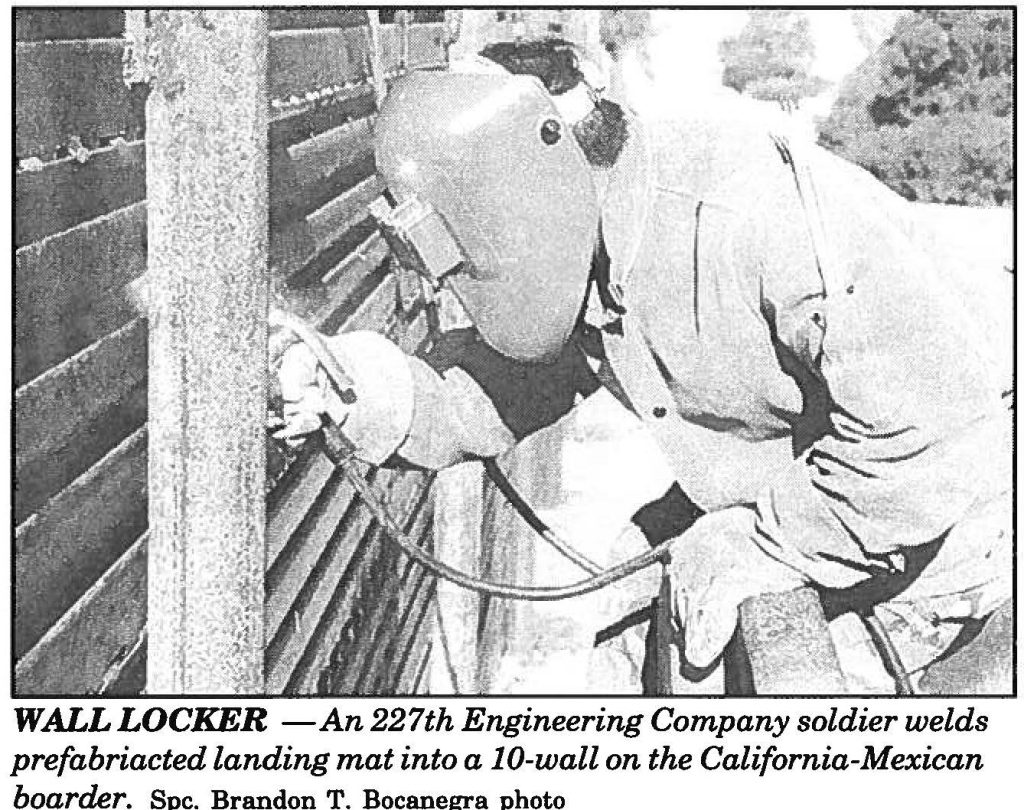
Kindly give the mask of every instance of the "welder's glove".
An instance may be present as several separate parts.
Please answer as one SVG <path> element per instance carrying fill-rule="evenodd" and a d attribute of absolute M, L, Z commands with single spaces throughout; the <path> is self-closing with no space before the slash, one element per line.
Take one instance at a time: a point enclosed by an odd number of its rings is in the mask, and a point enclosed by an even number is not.
<path fill-rule="evenodd" d="M 278 374 L 283 404 L 282 419 L 271 425 L 274 437 L 295 446 L 321 428 L 325 416 L 339 426 L 364 461 L 379 464 L 393 454 L 408 434 L 413 412 L 413 380 L 408 358 L 396 345 L 376 332 L 351 332 L 341 335 L 325 338 L 326 343 L 352 381 L 355 398 L 351 404 L 346 404 L 309 347 L 302 343 L 293 344 L 283 354 Z"/>
<path fill-rule="evenodd" d="M 706 514 L 674 542 L 668 569 L 675 601 L 673 612 L 684 633 L 684 656 L 689 663 L 698 668 L 709 667 L 722 652 L 734 633 L 740 604 L 746 599 L 760 594 L 789 591 L 799 587 L 806 581 L 799 573 L 765 554 L 753 541 L 756 515 L 753 510 L 743 507 L 733 507 Z"/>
<path fill-rule="evenodd" d="M 322 415 L 328 415 L 337 425 L 342 425 L 348 416 L 348 407 L 342 400 L 328 378 L 326 371 L 320 366 L 313 353 L 305 344 L 298 343 L 289 347 L 284 354 L 278 374 L 282 404 L 282 419 L 272 424 L 274 437 L 294 446 L 322 427 Z"/>

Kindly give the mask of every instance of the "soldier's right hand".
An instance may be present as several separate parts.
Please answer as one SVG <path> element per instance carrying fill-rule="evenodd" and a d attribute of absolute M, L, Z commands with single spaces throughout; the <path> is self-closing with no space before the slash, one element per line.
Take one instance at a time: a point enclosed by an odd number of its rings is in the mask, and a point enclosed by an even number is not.
<path fill-rule="evenodd" d="M 342 401 L 325 370 L 318 362 L 311 349 L 301 342 L 289 347 L 283 355 L 278 375 L 283 406 L 281 418 L 271 424 L 274 438 L 282 440 L 292 447 L 302 443 L 308 436 L 321 428 L 325 414 L 337 425 L 343 425 L 348 416 L 350 407 Z"/>
<path fill-rule="evenodd" d="M 321 428 L 325 416 L 341 428 L 345 436 L 355 447 L 357 457 L 378 465 L 391 456 L 406 438 L 412 421 L 414 388 L 409 358 L 392 342 L 376 332 L 356 331 L 335 336 L 323 336 L 326 346 L 351 380 L 355 398 L 351 404 L 345 402 L 310 348 L 303 343 L 290 346 L 283 355 L 278 375 L 283 403 L 282 417 L 271 425 L 273 435 L 294 447 Z"/>

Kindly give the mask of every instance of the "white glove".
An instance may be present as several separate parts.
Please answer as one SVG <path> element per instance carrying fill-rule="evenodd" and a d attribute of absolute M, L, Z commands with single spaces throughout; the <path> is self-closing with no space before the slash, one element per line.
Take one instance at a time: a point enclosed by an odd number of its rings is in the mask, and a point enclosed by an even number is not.
<path fill-rule="evenodd" d="M 282 420 L 271 425 L 274 437 L 283 440 L 293 447 L 321 428 L 323 415 L 328 415 L 337 425 L 343 425 L 348 415 L 350 407 L 343 403 L 325 370 L 317 361 L 311 349 L 302 342 L 289 347 L 282 356 L 281 364 L 278 375 L 283 403 Z"/>
<path fill-rule="evenodd" d="M 396 345 L 380 334 L 366 331 L 358 331 L 325 338 L 326 343 L 352 381 L 356 399 L 351 405 L 344 402 L 310 349 L 303 343 L 290 346 L 283 355 L 278 375 L 283 402 L 283 419 L 271 424 L 275 436 L 293 445 L 300 444 L 310 434 L 320 429 L 324 414 L 343 429 L 344 434 L 353 444 L 359 457 L 371 463 L 380 464 L 395 452 L 407 436 L 412 421 L 414 402 L 413 378 L 408 358 Z"/>
<path fill-rule="evenodd" d="M 709 667 L 722 652 L 734 633 L 740 604 L 748 597 L 792 590 L 804 584 L 805 578 L 792 568 L 769 557 L 753 542 L 756 516 L 753 510 L 743 507 L 732 507 L 707 514 L 702 517 L 673 544 L 668 569 L 675 601 L 673 612 L 684 631 L 686 660 L 697 668 Z"/>

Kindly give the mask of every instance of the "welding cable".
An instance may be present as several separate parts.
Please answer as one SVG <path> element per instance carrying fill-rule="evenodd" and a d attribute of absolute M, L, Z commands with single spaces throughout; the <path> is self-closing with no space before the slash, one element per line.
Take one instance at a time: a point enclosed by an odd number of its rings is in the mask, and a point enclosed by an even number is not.
<path fill-rule="evenodd" d="M 376 488 L 362 476 L 354 463 L 354 449 L 339 427 L 327 419 L 319 435 L 322 447 L 329 460 L 339 469 L 382 527 L 384 536 L 399 547 L 404 553 L 436 575 L 466 589 L 496 597 L 530 601 L 554 601 L 571 598 L 591 593 L 663 560 L 667 557 L 672 540 L 668 540 L 644 553 L 591 576 L 565 586 L 522 586 L 488 580 L 455 569 L 424 550 L 412 539 L 393 516 Z"/>
<path fill-rule="evenodd" d="M 600 575 L 604 569 L 584 555 L 563 539 L 543 521 L 515 489 L 493 457 L 482 460 L 485 470 L 502 494 L 530 527 L 556 550 L 590 575 Z M 269 320 L 271 325 L 287 328 L 309 347 L 317 360 L 324 368 L 343 402 L 350 405 L 354 400 L 354 384 L 317 332 L 299 318 L 278 308 L 271 308 Z"/>
<path fill-rule="evenodd" d="M 590 575 L 600 575 L 604 569 L 568 543 L 543 521 L 513 486 L 494 458 L 483 458 L 483 467 L 492 481 L 505 498 L 528 525 L 558 552 Z"/>
<path fill-rule="evenodd" d="M 346 479 L 358 493 L 385 530 L 384 535 L 400 547 L 404 552 L 433 573 L 462 587 L 492 596 L 530 601 L 555 601 L 591 593 L 665 559 L 673 540 L 668 540 L 642 554 L 603 570 L 560 538 L 536 515 L 494 463 L 493 468 L 499 473 L 494 479 L 496 484 L 526 521 L 560 552 L 593 575 L 566 586 L 522 586 L 485 580 L 451 567 L 422 549 L 407 534 L 393 517 L 372 484 L 365 480 L 351 462 L 353 456 L 351 446 L 337 425 L 325 424 L 322 434 L 325 452 L 334 465 L 341 468 Z M 280 310 L 272 309 L 270 324 L 288 328 L 309 347 L 340 394 L 352 398 L 353 384 L 319 334 L 300 319 Z"/>
<path fill-rule="evenodd" d="M 672 541 L 666 541 L 644 553 L 594 575 L 565 586 L 523 586 L 486 580 L 455 569 L 421 548 L 396 521 L 371 484 L 362 477 L 356 467 L 343 458 L 331 458 L 342 470 L 345 478 L 356 491 L 385 530 L 384 535 L 397 545 L 403 552 L 436 575 L 466 589 L 496 597 L 530 601 L 554 601 L 576 597 L 591 593 L 665 559 Z"/>
<path fill-rule="evenodd" d="M 873 609 L 869 610 L 862 617 L 886 668 L 895 682 L 897 694 L 902 695 L 915 695 L 917 692 L 886 628 Z"/>

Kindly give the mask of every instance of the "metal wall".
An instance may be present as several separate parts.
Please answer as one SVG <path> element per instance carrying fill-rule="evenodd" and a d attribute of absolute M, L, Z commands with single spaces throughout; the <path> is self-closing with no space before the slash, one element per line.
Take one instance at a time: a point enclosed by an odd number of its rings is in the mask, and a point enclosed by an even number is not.
<path fill-rule="evenodd" d="M 15 340 L 14 651 L 18 694 L 135 694 L 145 687 L 147 328 L 131 300 L 132 285 L 146 270 L 145 84 L 123 81 L 124 12 L 16 10 Z M 444 25 L 403 15 L 371 32 L 365 10 L 272 10 L 268 84 L 270 99 L 270 259 L 275 302 L 307 318 L 326 333 L 367 327 L 388 334 L 409 352 L 424 348 L 428 333 L 422 303 L 398 287 L 385 246 L 366 216 L 366 204 L 381 192 L 369 143 L 378 90 L 406 68 L 445 61 Z M 415 690 L 428 652 L 430 634 L 422 631 L 435 582 L 386 545 L 366 509 L 312 444 L 293 456 L 268 443 L 266 586 L 267 692 L 386 692 Z M 424 545 L 432 543 L 431 479 L 423 473 L 368 470 Z M 272 334 L 271 358 L 279 357 L 284 340 Z"/>

